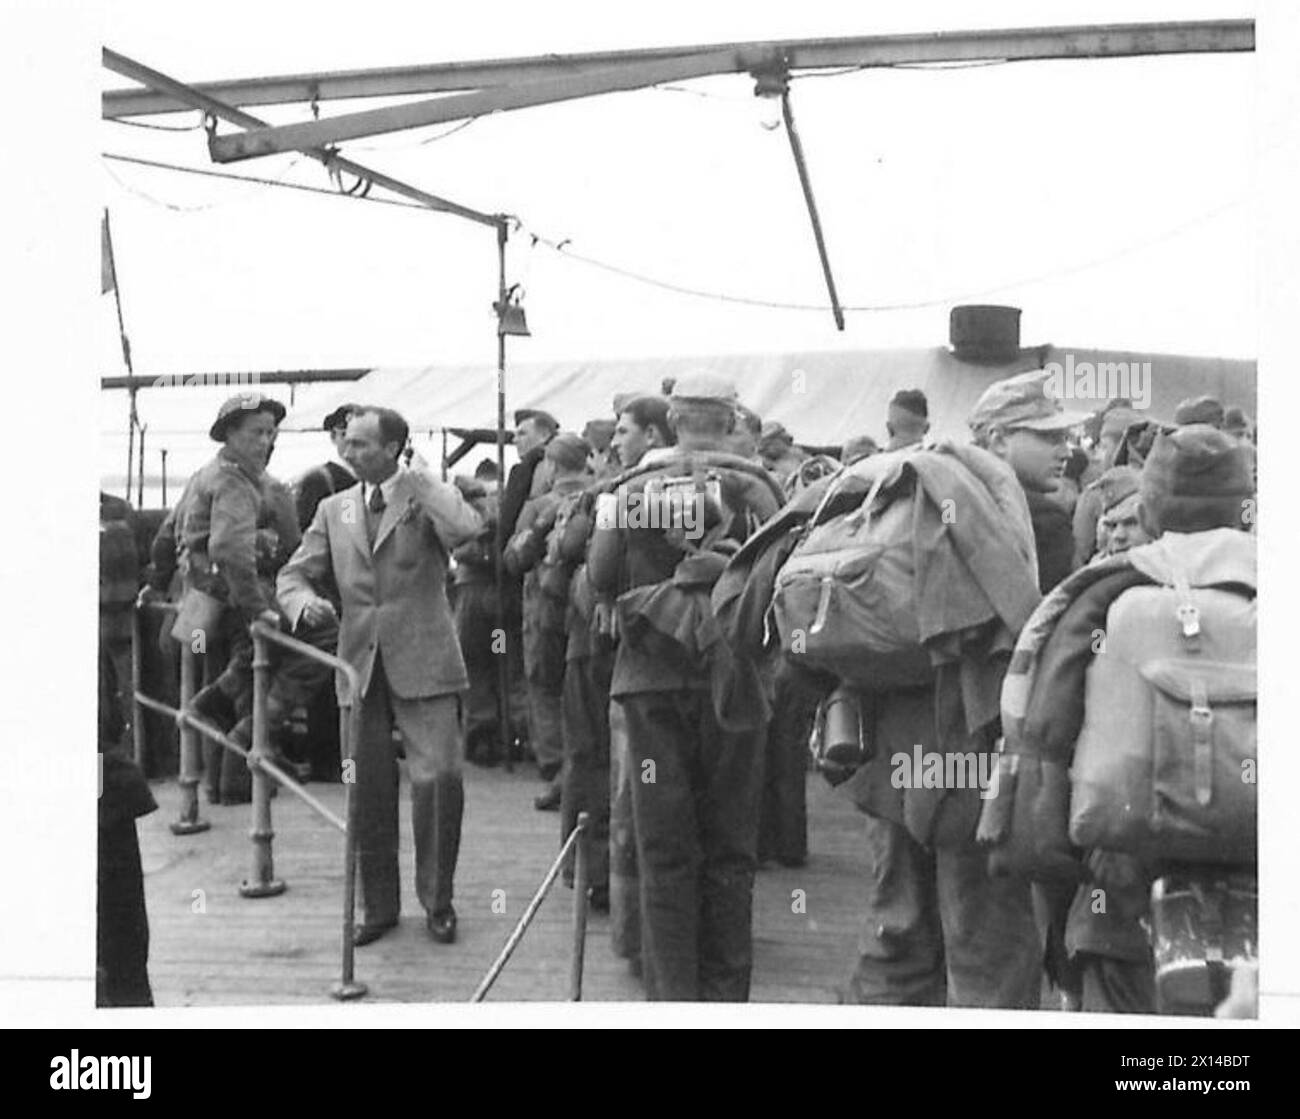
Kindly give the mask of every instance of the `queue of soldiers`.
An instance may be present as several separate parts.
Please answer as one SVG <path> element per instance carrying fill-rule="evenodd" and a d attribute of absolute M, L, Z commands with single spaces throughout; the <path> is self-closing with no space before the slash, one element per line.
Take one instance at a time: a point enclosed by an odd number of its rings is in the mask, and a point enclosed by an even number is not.
<path fill-rule="evenodd" d="M 1186 402 L 1167 426 L 1119 401 L 1094 414 L 1066 412 L 1036 371 L 992 384 L 970 414 L 971 446 L 931 442 L 925 394 L 904 389 L 890 401 L 882 440 L 865 431 L 838 449 L 810 452 L 745 406 L 728 380 L 703 370 L 646 394 L 625 393 L 578 435 L 538 409 L 515 414 L 517 463 L 503 482 L 490 461 L 447 483 L 410 449 L 407 423 L 391 409 L 345 404 L 323 422 L 340 458 L 284 488 L 266 472 L 283 406 L 255 392 L 227 401 L 210 431 L 222 449 L 191 481 L 154 540 L 145 602 L 168 595 L 176 604 L 175 640 L 206 634 L 205 681 L 190 711 L 247 744 L 251 725 L 250 623 L 260 619 L 347 660 L 363 675 L 363 733 L 356 747 L 362 919 L 353 935 L 359 947 L 380 938 L 399 921 L 397 757 L 404 753 L 411 787 L 417 894 L 434 940 L 455 941 L 453 883 L 465 806 L 460 763 L 498 764 L 504 747 L 534 760 L 542 783 L 535 809 L 559 811 L 561 840 L 583 811 L 592 817 L 590 904 L 610 913 L 614 946 L 654 999 L 747 1001 L 751 985 L 753 877 L 763 860 L 799 867 L 809 858 L 804 788 L 810 753 L 866 814 L 866 915 L 845 999 L 863 1003 L 1038 1008 L 1045 973 L 1069 1007 L 1155 1011 L 1154 962 L 1141 922 L 1155 863 L 1058 843 L 1064 874 L 1002 854 L 1017 847 L 977 789 L 900 792 L 888 760 L 913 749 L 999 758 L 1018 637 L 1038 630 L 1053 592 L 1157 540 L 1219 549 L 1197 567 L 1194 586 L 1217 585 L 1216 562 L 1253 584 L 1254 438 L 1242 413 L 1206 398 Z M 790 641 L 772 624 L 780 570 L 817 523 L 897 490 L 901 471 L 932 498 L 944 484 L 963 497 L 958 526 L 919 510 L 904 530 L 917 557 L 914 600 L 889 606 L 921 614 L 927 650 L 915 676 L 863 669 L 871 654 L 838 674 L 801 656 L 800 638 L 827 627 L 828 574 L 815 618 Z M 276 750 L 305 777 L 330 775 L 292 731 L 317 709 L 316 728 L 333 723 L 326 670 L 279 650 L 267 709 Z M 217 748 L 209 759 L 208 798 L 234 803 L 249 797 L 245 763 Z M 846 766 L 828 759 L 832 699 L 849 696 L 860 750 Z M 1100 923 L 1080 901 L 1102 879 L 1125 900 Z M 1065 709 L 1082 705 L 1081 679 L 1041 672 Z M 497 595 L 497 558 L 506 568 L 505 594 Z"/>

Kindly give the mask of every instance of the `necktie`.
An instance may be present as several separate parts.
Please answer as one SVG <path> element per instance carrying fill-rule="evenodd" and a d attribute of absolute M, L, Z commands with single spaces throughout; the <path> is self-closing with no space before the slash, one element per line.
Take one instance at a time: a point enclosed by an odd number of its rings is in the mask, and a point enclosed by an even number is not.
<path fill-rule="evenodd" d="M 382 491 L 379 486 L 373 486 L 367 506 L 366 523 L 368 539 L 373 548 L 378 528 L 384 510 L 386 506 Z"/>

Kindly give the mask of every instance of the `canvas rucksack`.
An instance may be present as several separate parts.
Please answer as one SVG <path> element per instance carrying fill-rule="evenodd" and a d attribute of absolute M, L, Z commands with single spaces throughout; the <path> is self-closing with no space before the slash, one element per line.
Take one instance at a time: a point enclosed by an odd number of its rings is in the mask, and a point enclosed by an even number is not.
<path fill-rule="evenodd" d="M 773 512 L 781 505 L 781 491 L 773 478 L 760 467 L 727 452 L 677 451 L 666 459 L 638 467 L 613 480 L 606 490 L 619 496 L 623 531 L 651 529 L 674 555 L 686 558 L 708 551 L 727 539 L 738 545 L 755 532 L 767 514 L 756 512 L 756 501 L 765 493 Z"/>
<path fill-rule="evenodd" d="M 1158 540 L 1160 563 L 1165 575 L 1160 585 L 1130 588 L 1110 606 L 1100 647 L 1086 673 L 1084 722 L 1076 744 L 1071 772 L 1070 839 L 1076 844 L 1170 860 L 1221 863 L 1254 863 L 1256 842 L 1256 616 L 1253 539 L 1242 533 L 1220 530 Z M 1213 564 L 1196 564 L 1194 550 L 1205 542 L 1236 559 L 1236 573 L 1229 578 Z"/>
<path fill-rule="evenodd" d="M 913 514 L 914 478 L 886 488 L 890 473 L 878 476 L 865 500 L 855 509 L 819 523 L 820 515 L 835 494 L 835 484 L 829 487 L 818 510 L 808 522 L 806 532 L 776 577 L 771 607 L 783 651 L 809 668 L 827 671 L 847 683 L 875 691 L 923 685 L 934 679 L 930 658 L 920 641 L 914 589 Z"/>

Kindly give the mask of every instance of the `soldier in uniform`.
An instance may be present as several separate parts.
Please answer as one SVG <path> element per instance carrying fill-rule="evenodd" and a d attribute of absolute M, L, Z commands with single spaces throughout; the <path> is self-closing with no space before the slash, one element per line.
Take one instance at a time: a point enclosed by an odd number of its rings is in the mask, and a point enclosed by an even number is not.
<path fill-rule="evenodd" d="M 859 959 L 847 990 L 850 1002 L 880 1005 L 939 1005 L 1036 1010 L 1041 1002 L 1043 948 L 1027 879 L 995 876 L 989 872 L 987 851 L 975 842 L 979 789 L 944 789 L 945 801 L 959 827 L 932 846 L 925 846 L 902 824 L 870 813 L 867 820 L 868 881 L 866 915 L 859 943 Z M 1043 391 L 1047 373 L 1035 371 L 994 383 L 981 395 L 969 419 L 976 443 L 1008 463 L 1024 491 L 1049 494 L 1061 479 L 1068 456 L 1067 432 L 1088 417 L 1063 411 L 1060 401 Z M 868 731 L 878 757 L 887 758 L 939 741 L 941 711 L 933 685 L 878 693 Z M 988 753 L 992 748 L 997 724 L 968 732 L 963 720 L 944 751 Z M 881 796 L 863 787 L 854 791 L 859 804 L 887 802 L 888 792 Z M 887 766 L 870 775 L 865 767 L 855 780 L 890 779 Z"/>
<path fill-rule="evenodd" d="M 609 868 L 608 873 L 612 945 L 615 955 L 628 959 L 633 974 L 641 973 L 640 886 L 632 805 L 632 773 L 622 706 L 609 698 L 609 677 L 604 682 L 603 708 L 609 731 Z M 665 396 L 631 394 L 615 397 L 616 425 L 611 451 L 624 470 L 631 470 L 652 456 L 667 454 L 676 441 L 668 421 L 668 401 Z M 594 629 L 614 643 L 617 639 L 611 603 L 596 597 L 592 607 Z M 609 674 L 612 679 L 613 650 L 611 648 Z"/>
<path fill-rule="evenodd" d="M 351 487 L 357 481 L 349 469 L 339 462 L 331 460 L 313 468 L 299 478 L 295 486 L 295 505 L 300 532 L 305 531 L 313 519 L 316 507 L 326 497 Z M 334 409 L 324 418 L 323 427 L 328 434 L 337 454 L 341 455 L 348 421 L 360 408 L 358 404 L 346 403 Z"/>
<path fill-rule="evenodd" d="M 562 591 L 543 582 L 541 562 L 545 556 L 547 537 L 556 524 L 558 514 L 578 497 L 591 478 L 586 469 L 590 448 L 576 433 L 559 433 L 546 444 L 543 460 L 550 464 L 551 482 L 547 491 L 526 502 L 505 553 L 505 565 L 512 575 L 523 576 L 523 642 L 532 745 L 545 789 L 535 800 L 535 808 L 544 811 L 558 811 L 562 796 L 560 776 L 563 762 L 561 702 L 565 657 L 565 615 L 567 599 L 567 578 Z"/>
<path fill-rule="evenodd" d="M 283 547 L 296 545 L 296 526 L 288 497 L 273 487 L 264 470 L 285 410 L 281 403 L 253 391 L 226 400 L 208 434 L 223 446 L 216 456 L 192 477 L 177 511 L 175 525 L 184 582 L 180 618 L 199 616 L 187 610 L 187 602 L 207 603 L 217 611 L 193 632 L 176 635 L 200 653 L 219 643 L 229 651 L 225 670 L 191 700 L 190 712 L 224 729 L 234 723 L 230 738 L 248 747 L 252 738 L 252 640 L 248 627 L 257 620 L 279 629 L 281 617 L 269 579 L 284 558 Z M 302 704 L 329 675 L 328 667 L 274 647 L 271 654 L 276 667 L 267 699 L 269 728 L 274 738 L 295 706 Z M 220 762 L 220 798 L 227 804 L 249 799 L 248 773 L 239 757 L 227 754 Z M 338 629 L 327 625 L 310 637 L 321 648 L 333 648 Z"/>
<path fill-rule="evenodd" d="M 751 920 L 765 713 L 761 682 L 753 665 L 732 656 L 718 636 L 708 593 L 730 551 L 779 507 L 779 488 L 764 470 L 724 451 L 736 424 L 735 389 L 725 378 L 701 372 L 679 377 L 672 389 L 669 415 L 678 446 L 656 455 L 652 471 L 640 480 L 650 494 L 671 481 L 682 505 L 664 530 L 662 517 L 675 507 L 643 492 L 601 495 L 587 566 L 593 589 L 609 603 L 617 597 L 619 643 L 610 691 L 625 716 L 641 891 L 644 972 L 649 999 L 747 1001 L 752 963 Z"/>

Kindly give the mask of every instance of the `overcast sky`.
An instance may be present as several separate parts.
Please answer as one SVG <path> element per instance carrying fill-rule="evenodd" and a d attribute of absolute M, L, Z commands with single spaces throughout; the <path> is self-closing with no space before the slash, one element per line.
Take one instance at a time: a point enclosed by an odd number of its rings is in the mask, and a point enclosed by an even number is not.
<path fill-rule="evenodd" d="M 876 71 L 795 80 L 791 92 L 841 296 L 847 306 L 921 306 L 849 313 L 847 331 L 836 331 L 829 311 L 773 310 L 672 293 L 563 257 L 522 233 L 511 240 L 510 279 L 523 285 L 532 338 L 510 345 L 513 360 L 943 345 L 953 302 L 993 300 L 1023 307 L 1023 341 L 1253 358 L 1257 331 L 1252 198 L 1253 151 L 1286 141 L 1254 116 L 1255 58 L 1241 54 Z M 138 373 L 494 361 L 495 234 L 454 217 L 102 163 L 102 187 L 112 220 L 124 311 Z M 732 76 L 495 115 L 448 135 L 446 125 L 344 145 L 355 158 L 479 210 L 517 214 L 528 228 L 581 254 L 661 281 L 731 296 L 825 307 L 825 290 L 785 135 L 764 130 L 749 76 Z M 185 81 L 544 53 L 772 38 L 1250 15 L 1250 5 L 1218 3 L 987 4 L 917 3 L 881 11 L 848 4 L 657 4 L 652 18 L 607 3 L 500 4 L 447 16 L 434 6 L 393 3 L 339 6 L 224 4 L 220 20 L 151 1 L 111 7 L 103 20 L 105 45 Z M 156 132 L 107 122 L 99 126 L 101 150 L 211 168 L 202 132 Z M 326 172 L 312 161 L 278 155 L 224 169 L 326 187 Z M 101 300 L 104 371 L 122 368 L 111 299 Z M 145 394 L 141 414 L 159 430 L 177 429 L 173 404 Z M 121 441 L 123 398 L 106 398 L 101 421 L 112 443 Z M 307 105 L 258 109 L 276 122 L 309 119 Z M 192 113 L 153 120 L 174 127 L 198 123 Z M 325 103 L 325 116 L 357 104 Z M 104 89 L 127 84 L 104 71 Z"/>

